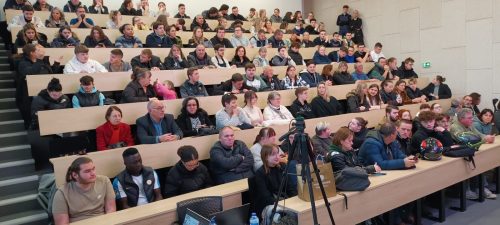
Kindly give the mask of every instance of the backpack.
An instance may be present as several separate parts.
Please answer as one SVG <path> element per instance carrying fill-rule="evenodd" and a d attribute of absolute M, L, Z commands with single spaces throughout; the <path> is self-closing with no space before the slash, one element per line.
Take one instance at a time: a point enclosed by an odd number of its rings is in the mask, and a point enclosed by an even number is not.
<path fill-rule="evenodd" d="M 480 146 L 484 143 L 481 136 L 473 132 L 469 131 L 464 131 L 466 132 L 459 133 L 456 137 L 457 140 L 460 145 L 465 145 L 476 150 L 478 150 Z"/>
<path fill-rule="evenodd" d="M 476 149 L 470 147 L 465 145 L 461 145 L 460 147 L 455 148 L 445 147 L 443 151 L 443 155 L 456 158 L 463 157 L 464 159 L 465 160 L 471 164 L 472 164 L 472 169 L 475 169 L 476 167 L 474 159 L 474 157 Z"/>
<path fill-rule="evenodd" d="M 53 199 L 55 194 L 57 190 L 57 186 L 55 181 L 55 177 L 54 173 L 49 173 L 51 174 L 45 174 L 40 177 L 37 198 L 37 200 L 41 207 L 47 212 L 49 220 L 52 220 L 52 209 Z"/>
<path fill-rule="evenodd" d="M 338 172 L 335 175 L 335 182 L 337 190 L 350 191 L 362 191 L 369 187 L 370 183 L 368 178 L 368 174 L 363 168 L 359 167 L 347 167 Z"/>

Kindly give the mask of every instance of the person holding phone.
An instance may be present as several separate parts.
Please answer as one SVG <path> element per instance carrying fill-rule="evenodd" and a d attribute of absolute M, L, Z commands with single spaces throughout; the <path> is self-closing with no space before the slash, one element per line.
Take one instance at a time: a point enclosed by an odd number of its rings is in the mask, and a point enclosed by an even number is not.
<path fill-rule="evenodd" d="M 76 11 L 76 13 L 77 17 L 70 20 L 70 26 L 73 28 L 91 28 L 94 26 L 94 22 L 91 18 L 87 18 L 86 15 L 86 11 L 84 7 L 83 6 L 79 6 Z"/>

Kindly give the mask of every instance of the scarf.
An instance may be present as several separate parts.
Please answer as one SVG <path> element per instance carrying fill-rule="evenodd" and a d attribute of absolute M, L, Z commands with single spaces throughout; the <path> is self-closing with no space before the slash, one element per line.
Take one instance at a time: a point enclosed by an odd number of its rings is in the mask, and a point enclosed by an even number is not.
<path fill-rule="evenodd" d="M 277 108 L 273 106 L 270 104 L 268 104 L 268 105 L 272 111 L 279 115 L 281 119 L 287 119 L 285 115 L 280 111 L 280 107 Z"/>

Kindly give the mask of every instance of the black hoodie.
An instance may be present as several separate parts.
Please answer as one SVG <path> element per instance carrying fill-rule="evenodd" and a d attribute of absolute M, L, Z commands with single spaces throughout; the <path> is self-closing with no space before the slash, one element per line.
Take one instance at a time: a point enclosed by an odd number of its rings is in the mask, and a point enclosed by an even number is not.
<path fill-rule="evenodd" d="M 72 107 L 71 106 L 71 102 L 67 96 L 66 95 L 62 95 L 61 97 L 56 100 L 52 99 L 49 94 L 47 90 L 48 89 L 45 89 L 40 91 L 38 95 L 34 97 L 31 107 L 32 123 L 31 125 L 32 129 L 38 129 L 38 113 L 39 111 L 59 109 L 68 108 Z"/>

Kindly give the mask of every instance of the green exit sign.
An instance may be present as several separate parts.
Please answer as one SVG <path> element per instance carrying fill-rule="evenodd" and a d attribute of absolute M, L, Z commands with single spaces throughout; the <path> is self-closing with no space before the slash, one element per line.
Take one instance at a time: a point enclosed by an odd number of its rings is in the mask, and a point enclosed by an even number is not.
<path fill-rule="evenodd" d="M 423 62 L 422 65 L 423 68 L 430 68 L 431 66 L 431 62 L 427 61 L 425 62 Z"/>

